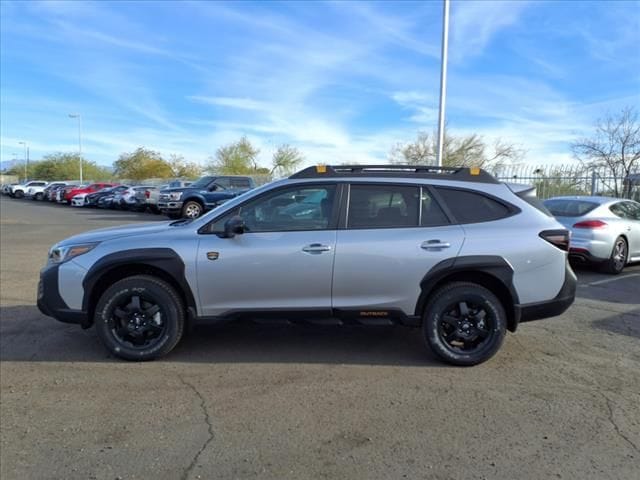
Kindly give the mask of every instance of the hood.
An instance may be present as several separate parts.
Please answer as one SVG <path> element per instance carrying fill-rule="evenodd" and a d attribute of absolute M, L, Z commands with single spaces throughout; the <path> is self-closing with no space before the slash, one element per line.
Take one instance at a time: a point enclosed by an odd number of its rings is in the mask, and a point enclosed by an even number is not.
<path fill-rule="evenodd" d="M 112 227 L 93 230 L 77 235 L 68 238 L 58 243 L 58 246 L 87 243 L 105 241 L 135 235 L 142 235 L 160 233 L 174 227 L 170 227 L 171 223 L 176 222 L 175 221 L 160 222 L 151 224 L 147 223 L 126 225 L 117 227 Z"/>
<path fill-rule="evenodd" d="M 174 188 L 169 188 L 163 189 L 159 192 L 164 193 L 169 193 L 190 191 L 197 190 L 207 190 L 203 188 L 199 189 L 195 189 L 191 187 L 176 187 Z"/>

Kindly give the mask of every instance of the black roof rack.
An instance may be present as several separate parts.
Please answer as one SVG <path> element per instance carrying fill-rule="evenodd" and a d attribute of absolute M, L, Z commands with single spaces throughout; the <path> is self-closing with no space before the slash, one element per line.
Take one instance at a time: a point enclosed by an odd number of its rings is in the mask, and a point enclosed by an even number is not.
<path fill-rule="evenodd" d="M 291 179 L 306 179 L 332 177 L 392 177 L 415 178 L 444 179 L 484 183 L 500 183 L 494 177 L 483 169 L 471 167 L 445 167 L 422 165 L 399 165 L 394 165 L 319 165 L 306 168 L 290 176 Z"/>

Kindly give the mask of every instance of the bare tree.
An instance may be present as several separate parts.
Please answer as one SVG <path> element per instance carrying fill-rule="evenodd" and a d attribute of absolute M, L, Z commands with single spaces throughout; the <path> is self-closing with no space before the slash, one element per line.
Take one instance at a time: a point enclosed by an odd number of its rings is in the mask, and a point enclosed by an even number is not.
<path fill-rule="evenodd" d="M 488 145 L 482 137 L 476 134 L 464 136 L 454 136 L 445 131 L 443 163 L 444 166 L 475 166 L 483 168 L 496 168 L 508 161 L 518 161 L 524 156 L 524 152 L 516 146 L 498 139 L 492 145 Z M 389 159 L 391 163 L 399 164 L 436 165 L 436 134 L 431 135 L 425 132 L 418 132 L 416 140 L 405 144 L 399 143 L 392 148 L 389 154 Z"/>
<path fill-rule="evenodd" d="M 580 139 L 572 144 L 572 149 L 574 156 L 581 164 L 590 169 L 605 168 L 610 172 L 612 182 L 603 181 L 607 187 L 611 189 L 615 196 L 624 196 L 628 194 L 624 181 L 640 164 L 640 124 L 638 120 L 638 111 L 633 107 L 626 107 L 618 114 L 609 114 L 604 118 L 596 121 L 594 134 L 590 137 Z"/>
<path fill-rule="evenodd" d="M 303 154 L 296 148 L 287 144 L 284 144 L 279 146 L 273 155 L 271 174 L 277 174 L 280 176 L 287 176 L 292 174 L 304 160 Z"/>

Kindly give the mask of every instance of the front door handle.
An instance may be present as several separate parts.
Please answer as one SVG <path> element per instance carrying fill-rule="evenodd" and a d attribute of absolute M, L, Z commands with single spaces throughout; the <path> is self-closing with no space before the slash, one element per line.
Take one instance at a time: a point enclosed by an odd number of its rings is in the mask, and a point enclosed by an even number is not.
<path fill-rule="evenodd" d="M 446 248 L 450 248 L 451 244 L 447 242 L 443 242 L 437 239 L 433 239 L 435 240 L 430 240 L 426 241 L 421 244 L 421 248 L 427 250 L 432 250 L 437 251 Z"/>
<path fill-rule="evenodd" d="M 306 253 L 310 253 L 314 254 L 319 253 L 326 252 L 331 250 L 331 246 L 318 243 L 313 243 L 311 244 L 306 246 L 301 249 Z"/>

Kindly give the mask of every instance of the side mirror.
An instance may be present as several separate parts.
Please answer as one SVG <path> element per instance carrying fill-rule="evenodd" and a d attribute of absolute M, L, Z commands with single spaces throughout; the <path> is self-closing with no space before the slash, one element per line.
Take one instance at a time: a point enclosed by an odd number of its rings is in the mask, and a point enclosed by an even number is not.
<path fill-rule="evenodd" d="M 224 238 L 232 238 L 238 234 L 242 234 L 245 232 L 246 228 L 244 221 L 240 216 L 237 215 L 232 217 L 225 223 L 224 228 Z"/>

